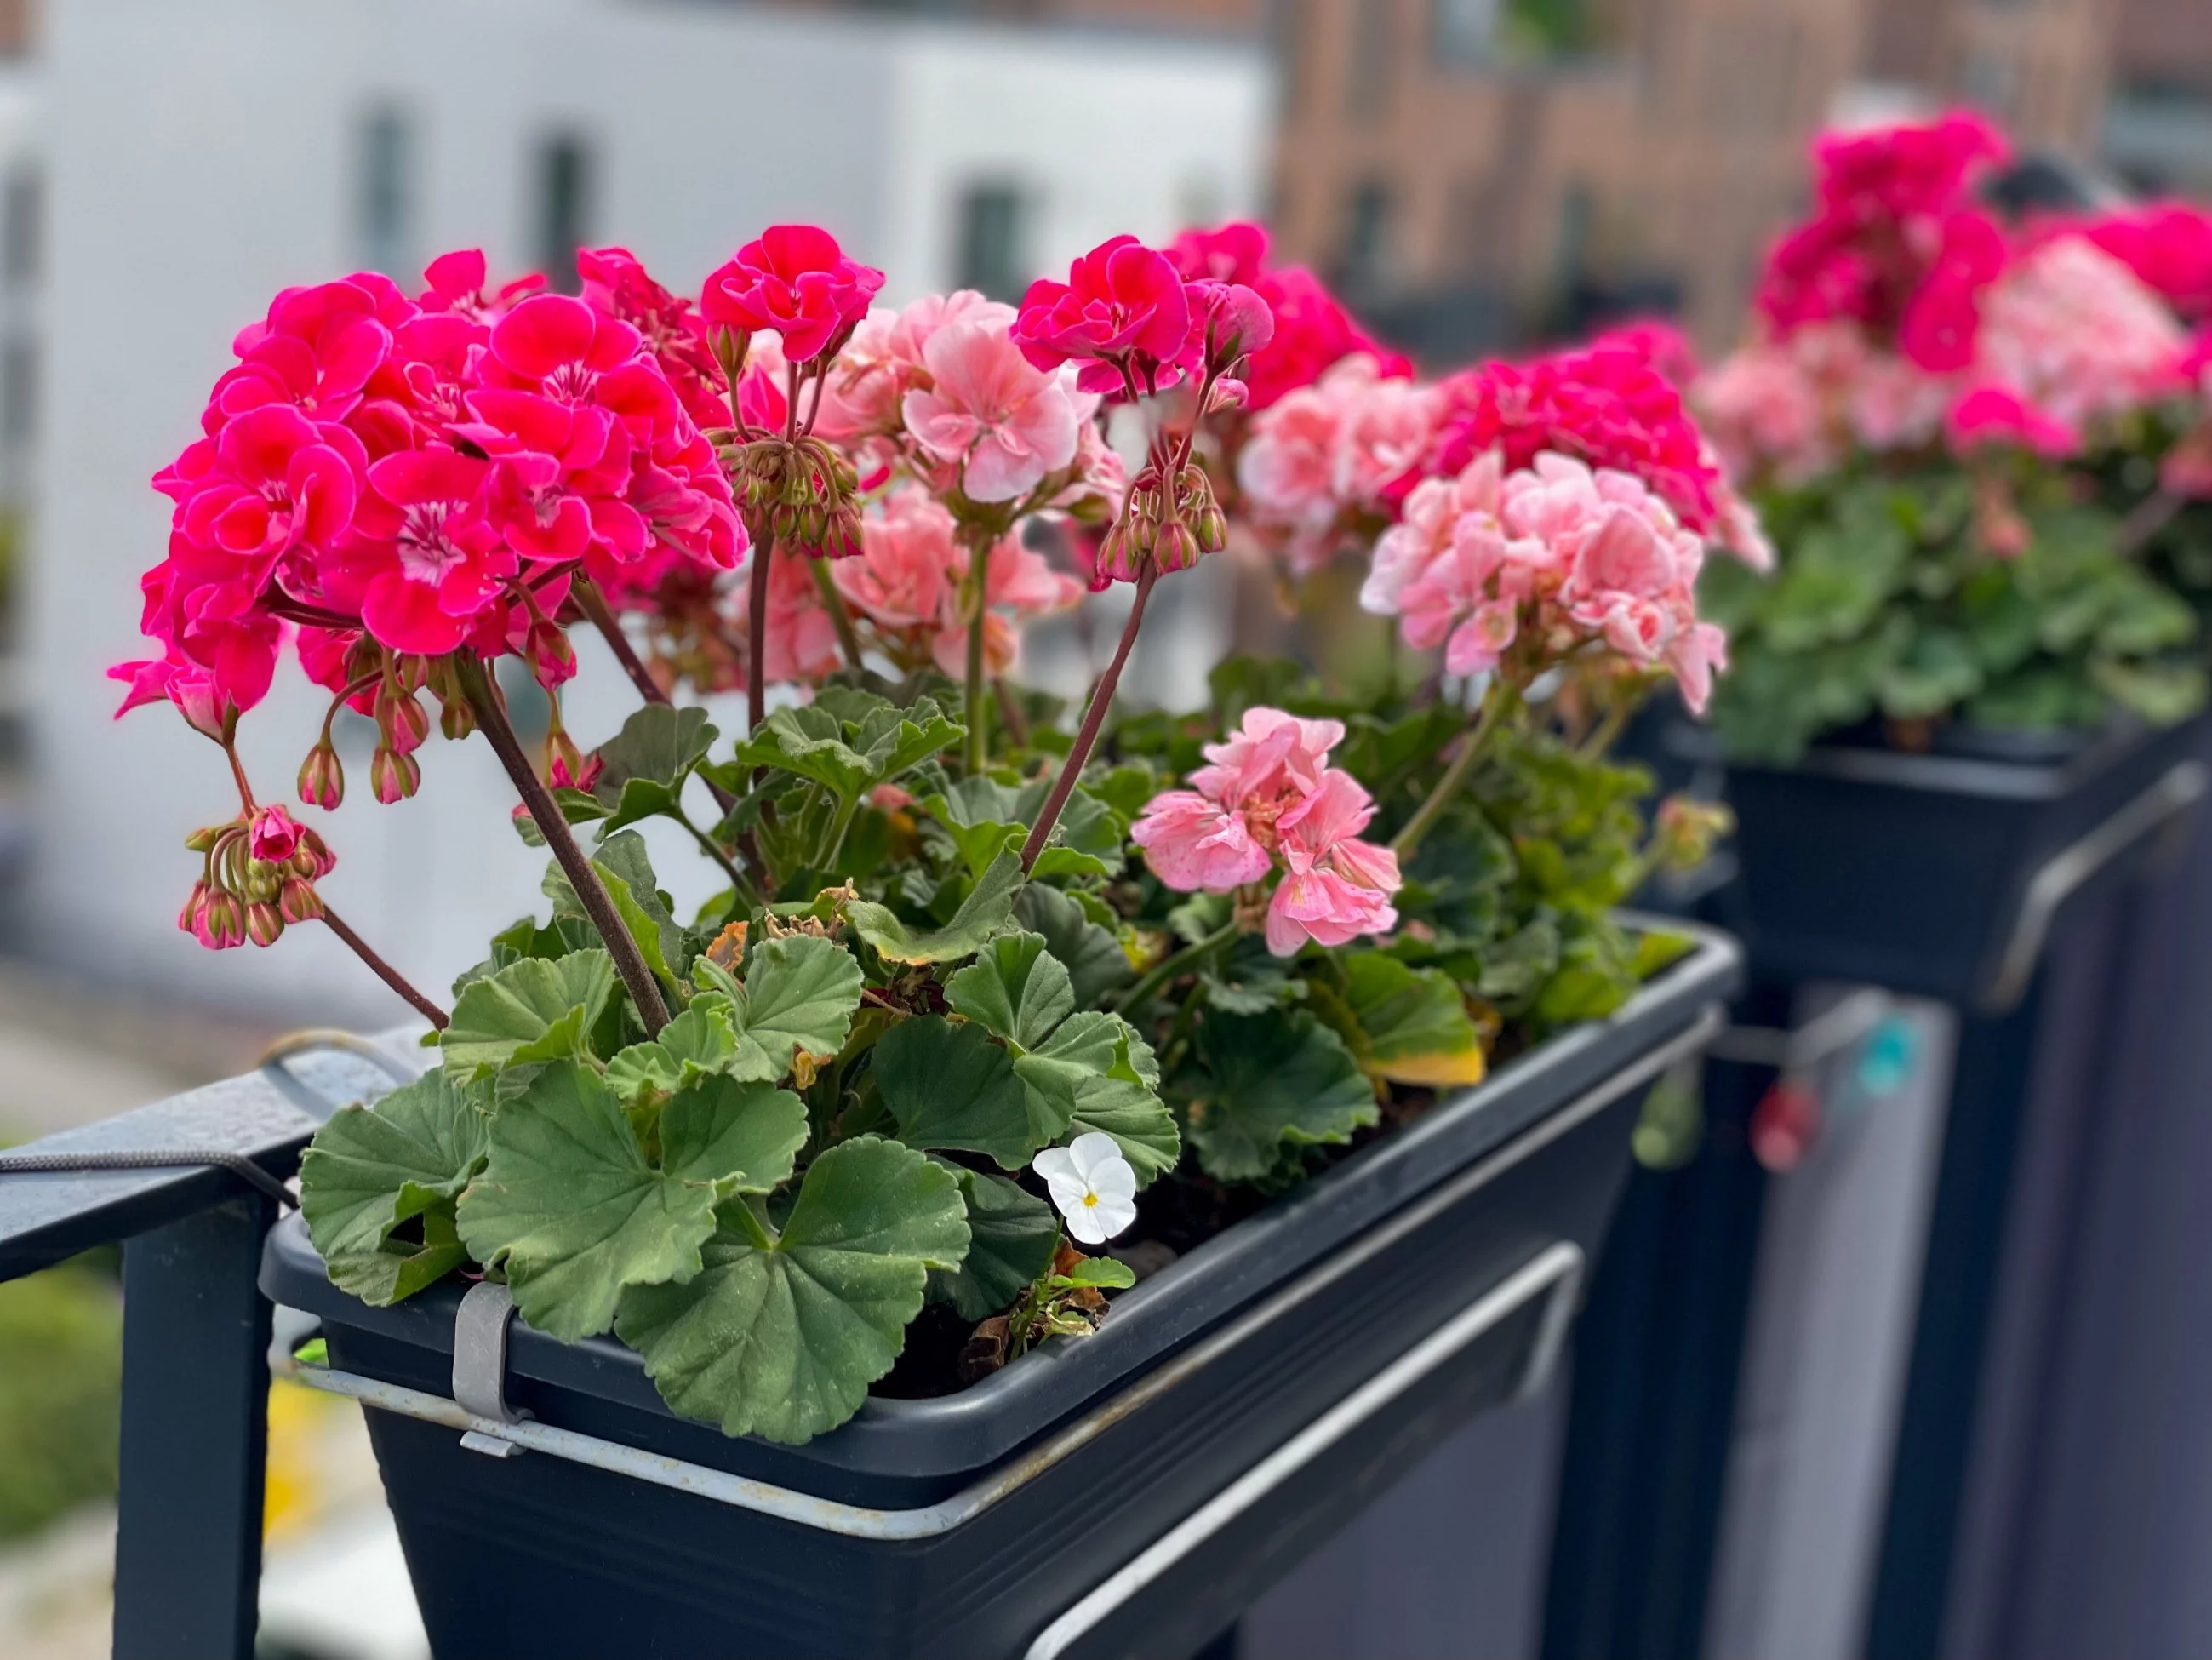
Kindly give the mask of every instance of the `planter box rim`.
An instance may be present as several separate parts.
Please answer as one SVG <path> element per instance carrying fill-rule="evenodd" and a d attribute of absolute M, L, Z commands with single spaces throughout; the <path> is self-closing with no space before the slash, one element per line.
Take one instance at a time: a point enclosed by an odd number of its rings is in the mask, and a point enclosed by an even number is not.
<path fill-rule="evenodd" d="M 2135 719 L 2118 720 L 2079 733 L 2080 743 L 2064 754 L 2023 755 L 2016 758 L 1948 753 L 1918 753 L 1843 744 L 1815 743 L 1796 763 L 1786 765 L 1731 758 L 1717 733 L 1684 718 L 1668 724 L 1660 739 L 1668 754 L 1695 764 L 1721 764 L 1735 772 L 1822 776 L 1896 788 L 1998 800 L 2045 800 L 2059 798 L 2175 727 L 2154 727 Z M 2199 715 L 2176 725 L 2185 727 L 2205 717 Z"/>

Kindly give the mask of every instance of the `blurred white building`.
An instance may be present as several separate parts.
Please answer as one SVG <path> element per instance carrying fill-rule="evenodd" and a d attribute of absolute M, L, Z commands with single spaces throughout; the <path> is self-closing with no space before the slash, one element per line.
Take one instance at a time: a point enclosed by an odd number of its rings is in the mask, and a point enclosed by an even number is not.
<path fill-rule="evenodd" d="M 48 0 L 24 125 L 46 149 L 32 576 L 20 636 L 28 672 L 35 848 L 21 908 L 25 947 L 110 975 L 335 1018 L 398 1011 L 323 929 L 209 958 L 173 923 L 195 873 L 183 836 L 234 810 L 221 758 L 161 709 L 115 723 L 108 663 L 138 655 L 137 579 L 164 547 L 168 506 L 145 481 L 187 441 L 233 336 L 281 288 L 373 265 L 411 281 L 429 254 L 483 245 L 496 273 L 562 266 L 577 244 L 627 244 L 672 287 L 689 287 L 769 222 L 812 219 L 890 273 L 889 300 L 963 283 L 1003 293 L 1121 230 L 1160 239 L 1191 220 L 1255 210 L 1261 189 L 1272 86 L 1258 50 L 1197 39 L 627 0 Z M 368 800 L 365 747 L 329 835 L 341 863 L 324 887 L 333 905 L 434 995 L 536 897 L 542 860 L 501 826 L 514 797 L 484 745 L 430 743 L 422 795 L 392 809 Z M 289 668 L 242 745 L 264 798 L 286 797 L 323 705 Z M 586 744 L 607 733 L 634 703 L 618 674 L 590 654 L 568 724 Z M 672 877 L 698 861 L 670 850 Z"/>

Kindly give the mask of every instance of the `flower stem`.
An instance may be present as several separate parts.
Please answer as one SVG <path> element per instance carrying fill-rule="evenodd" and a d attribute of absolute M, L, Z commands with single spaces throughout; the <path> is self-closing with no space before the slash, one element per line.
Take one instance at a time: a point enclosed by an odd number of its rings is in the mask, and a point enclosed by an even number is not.
<path fill-rule="evenodd" d="M 603 941 L 633 1000 L 648 1038 L 656 1036 L 670 1018 L 657 982 L 592 865 L 583 853 L 562 812 L 521 748 L 481 660 L 465 650 L 455 654 L 456 672 L 464 690 L 498 757 Z"/>
<path fill-rule="evenodd" d="M 1109 665 L 1095 686 L 1076 740 L 1024 847 L 1021 858 L 1024 873 L 1034 867 L 1089 757 L 1115 695 L 1118 682 L 1140 628 L 1149 596 L 1159 572 L 1149 557 L 1141 568 L 1135 586 L 1134 602 Z"/>
<path fill-rule="evenodd" d="M 599 633 L 643 699 L 649 704 L 669 705 L 672 700 L 636 653 L 595 584 L 579 575 L 572 583 L 571 591 L 583 613 Z"/>
<path fill-rule="evenodd" d="M 757 537 L 753 544 L 753 562 L 749 575 L 747 691 L 747 735 L 757 728 L 764 716 L 765 678 L 764 674 L 769 575 L 776 544 L 772 534 Z"/>
<path fill-rule="evenodd" d="M 671 815 L 691 836 L 721 869 L 741 899 L 749 903 L 760 903 L 760 897 L 750 883 L 738 867 L 729 854 L 710 834 L 696 824 L 680 808 Z"/>
<path fill-rule="evenodd" d="M 856 669 L 862 667 L 862 649 L 849 609 L 831 575 L 827 557 L 809 557 L 807 562 L 826 611 L 829 615 L 842 652 L 849 667 Z"/>
<path fill-rule="evenodd" d="M 988 763 L 988 736 L 986 718 L 987 681 L 984 646 L 992 545 L 987 538 L 977 538 L 971 546 L 969 577 L 975 591 L 966 645 L 965 710 L 968 729 L 965 753 L 965 771 L 969 778 L 980 775 Z"/>
<path fill-rule="evenodd" d="M 1145 1000 L 1223 945 L 1233 939 L 1240 930 L 1233 919 L 1219 929 L 1163 959 L 1134 983 L 1116 1000 L 1116 1012 L 1127 1012 L 1139 1008 Z"/>
<path fill-rule="evenodd" d="M 442 1031 L 450 1023 L 447 1012 L 406 980 L 325 903 L 322 909 L 322 921 L 387 987 L 425 1016 L 434 1028 Z"/>
<path fill-rule="evenodd" d="M 1517 701 L 1517 694 L 1501 684 L 1493 688 L 1449 766 L 1413 816 L 1393 838 L 1389 847 L 1401 860 L 1410 857 L 1471 775 L 1487 739 L 1509 705 Z"/>

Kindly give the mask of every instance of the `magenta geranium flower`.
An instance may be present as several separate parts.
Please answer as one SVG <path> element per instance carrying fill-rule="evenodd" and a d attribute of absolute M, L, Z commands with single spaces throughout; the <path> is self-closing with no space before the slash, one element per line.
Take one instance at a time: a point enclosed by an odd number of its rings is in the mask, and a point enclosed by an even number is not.
<path fill-rule="evenodd" d="M 884 283 L 884 273 L 847 258 L 831 234 L 815 226 L 785 225 L 770 228 L 708 278 L 701 305 L 707 325 L 746 331 L 771 331 L 780 335 L 786 359 L 797 364 L 812 361 L 866 316 L 872 299 Z"/>
<path fill-rule="evenodd" d="M 1124 369 L 1132 372 L 1142 387 L 1147 369 L 1154 374 L 1184 354 L 1193 319 L 1183 279 L 1166 256 L 1127 235 L 1114 237 L 1074 262 L 1066 283 L 1041 277 L 1030 285 L 1018 308 L 1012 333 L 1024 356 L 1038 368 L 1051 370 L 1069 361 L 1089 361 L 1082 384 L 1087 391 L 1121 391 Z"/>

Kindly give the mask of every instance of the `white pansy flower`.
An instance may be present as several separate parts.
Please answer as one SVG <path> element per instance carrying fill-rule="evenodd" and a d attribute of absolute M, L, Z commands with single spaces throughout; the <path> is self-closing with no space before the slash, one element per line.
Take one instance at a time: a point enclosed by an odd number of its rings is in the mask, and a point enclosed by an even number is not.
<path fill-rule="evenodd" d="M 1135 1219 L 1136 1176 L 1111 1135 L 1094 1130 L 1077 1137 L 1066 1148 L 1048 1147 L 1035 1156 L 1031 1168 L 1046 1182 L 1052 1200 L 1066 1221 L 1069 1234 L 1085 1244 L 1101 1244 L 1127 1229 Z"/>

